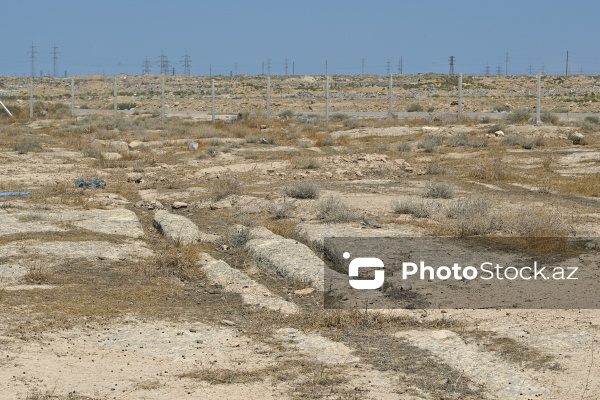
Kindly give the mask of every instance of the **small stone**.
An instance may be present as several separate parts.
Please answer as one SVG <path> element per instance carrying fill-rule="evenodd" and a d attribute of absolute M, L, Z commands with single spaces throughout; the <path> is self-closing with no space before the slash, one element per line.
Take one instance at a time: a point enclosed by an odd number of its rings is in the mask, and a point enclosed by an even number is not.
<path fill-rule="evenodd" d="M 315 289 L 311 287 L 309 288 L 308 288 L 297 290 L 294 291 L 294 294 L 301 295 L 306 295 L 314 292 L 315 290 Z"/>
<path fill-rule="evenodd" d="M 172 203 L 172 208 L 175 209 L 187 208 L 188 206 L 188 204 L 184 202 L 176 201 Z"/>
<path fill-rule="evenodd" d="M 494 135 L 497 137 L 504 137 L 505 135 L 505 133 L 501 130 L 497 130 L 499 131 L 494 132 Z"/>
<path fill-rule="evenodd" d="M 263 130 L 267 129 L 267 125 L 262 124 L 261 126 L 260 124 L 260 129 Z"/>
<path fill-rule="evenodd" d="M 156 200 L 153 205 L 154 208 L 158 210 L 163 210 L 164 208 L 164 206 L 160 201 Z"/>
<path fill-rule="evenodd" d="M 132 140 L 128 145 L 129 150 L 133 150 L 137 149 L 142 146 L 142 142 L 138 140 Z"/>
<path fill-rule="evenodd" d="M 235 322 L 228 320 L 221 320 L 220 323 L 226 326 L 234 326 L 236 325 Z"/>

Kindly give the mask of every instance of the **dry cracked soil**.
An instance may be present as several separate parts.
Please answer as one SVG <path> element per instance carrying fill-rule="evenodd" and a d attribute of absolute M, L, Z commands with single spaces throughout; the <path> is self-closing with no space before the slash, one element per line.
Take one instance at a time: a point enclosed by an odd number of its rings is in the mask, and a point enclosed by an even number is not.
<path fill-rule="evenodd" d="M 348 237 L 373 240 L 393 237 L 526 238 L 527 248 L 578 261 L 587 280 L 594 281 L 600 271 L 597 239 L 600 235 L 600 121 L 559 119 L 539 127 L 526 122 L 412 118 L 362 119 L 346 117 L 302 121 L 289 114 L 281 117 L 245 116 L 232 123 L 199 121 L 183 116 L 161 121 L 155 114 L 61 117 L 50 114 L 36 120 L 0 118 L 0 399 L 289 399 L 600 399 L 600 312 L 594 307 L 554 307 L 551 299 L 534 309 L 523 302 L 512 306 L 445 307 L 428 300 L 426 291 L 444 291 L 448 286 L 393 283 L 411 307 L 379 309 L 372 303 L 351 307 L 352 299 L 337 296 L 334 309 L 324 307 L 330 293 L 323 280 L 335 272 L 327 237 Z M 547 247 L 548 238 L 588 238 L 584 247 L 561 253 L 562 248 Z M 595 286 L 584 287 L 590 305 L 599 297 Z M 489 296 L 514 296 L 490 283 Z M 74 182 L 81 177 L 91 187 L 78 187 Z M 569 302 L 580 295 L 571 291 Z"/>

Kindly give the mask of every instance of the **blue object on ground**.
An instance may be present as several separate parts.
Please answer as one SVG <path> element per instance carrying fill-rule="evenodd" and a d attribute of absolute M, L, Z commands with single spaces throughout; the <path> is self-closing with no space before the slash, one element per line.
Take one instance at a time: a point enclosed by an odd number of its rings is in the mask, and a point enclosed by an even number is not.
<path fill-rule="evenodd" d="M 18 196 L 21 195 L 25 196 L 30 194 L 30 192 L 0 192 L 0 197 L 14 196 Z"/>
<path fill-rule="evenodd" d="M 106 187 L 106 183 L 104 179 L 100 178 L 93 178 L 89 179 L 79 178 L 74 181 L 74 182 L 77 187 L 88 189 L 103 189 Z"/>

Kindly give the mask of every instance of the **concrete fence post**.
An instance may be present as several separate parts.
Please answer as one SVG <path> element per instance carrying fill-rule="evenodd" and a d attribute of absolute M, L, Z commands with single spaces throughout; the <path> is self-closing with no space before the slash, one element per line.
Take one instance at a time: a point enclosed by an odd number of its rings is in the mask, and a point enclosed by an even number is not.
<path fill-rule="evenodd" d="M 114 81 L 114 112 L 115 116 L 117 114 L 118 106 L 118 87 L 117 76 L 115 76 Z"/>
<path fill-rule="evenodd" d="M 541 74 L 539 71 L 537 74 L 537 94 L 536 115 L 536 124 L 538 125 L 542 125 L 541 114 Z"/>
<path fill-rule="evenodd" d="M 329 88 L 330 84 L 329 77 L 327 74 L 326 78 L 325 93 L 325 118 L 328 122 L 329 116 Z"/>
<path fill-rule="evenodd" d="M 390 118 L 393 117 L 393 77 L 391 73 L 389 76 L 389 89 L 388 87 L 389 100 L 388 115 Z"/>
<path fill-rule="evenodd" d="M 211 119 L 214 124 L 215 121 L 215 90 L 214 79 L 211 79 L 211 113 L 212 119 Z"/>
<path fill-rule="evenodd" d="M 75 107 L 74 103 L 75 103 L 74 97 L 75 95 L 74 82 L 74 78 L 71 78 L 71 116 L 74 117 L 75 115 Z"/>
<path fill-rule="evenodd" d="M 459 74 L 458 81 L 458 119 L 461 119 L 462 115 L 462 74 Z"/>
<path fill-rule="evenodd" d="M 30 117 L 32 120 L 34 116 L 33 101 L 33 79 L 30 79 L 29 92 L 29 97 L 30 113 Z"/>
<path fill-rule="evenodd" d="M 267 119 L 270 119 L 271 115 L 271 100 L 270 96 L 271 88 L 271 83 L 270 76 L 267 76 L 267 91 L 266 95 L 267 105 L 267 109 L 266 113 Z"/>
<path fill-rule="evenodd" d="M 164 78 L 165 77 L 161 78 L 161 122 L 164 122 L 165 120 L 165 115 L 166 114 L 165 107 L 165 90 L 164 85 L 165 83 Z"/>

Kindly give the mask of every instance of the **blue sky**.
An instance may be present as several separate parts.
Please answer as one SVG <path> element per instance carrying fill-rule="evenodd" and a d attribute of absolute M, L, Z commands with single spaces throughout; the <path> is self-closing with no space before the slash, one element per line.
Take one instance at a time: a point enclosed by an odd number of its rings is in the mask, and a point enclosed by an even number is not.
<path fill-rule="evenodd" d="M 164 52 L 177 74 L 183 72 L 182 57 L 188 50 L 192 75 L 208 75 L 211 64 L 213 74 L 226 74 L 236 71 L 241 74 L 259 74 L 271 59 L 271 74 L 285 74 L 284 63 L 288 59 L 288 73 L 305 74 L 324 74 L 326 60 L 330 74 L 361 74 L 363 58 L 365 73 L 386 74 L 388 59 L 392 73 L 398 72 L 398 62 L 402 56 L 404 73 L 448 72 L 450 55 L 456 58 L 455 71 L 471 74 L 484 74 L 487 65 L 493 75 L 500 69 L 505 73 L 507 52 L 509 74 L 521 74 L 542 69 L 548 74 L 564 74 L 568 50 L 570 73 L 600 73 L 600 52 L 596 47 L 600 35 L 597 20 L 600 10 L 600 2 L 575 0 L 568 1 L 540 0 L 469 1 L 339 0 L 173 1 L 105 0 L 101 1 L 45 0 L 21 0 L 3 3 L 0 13 L 3 55 L 0 59 L 0 75 L 29 75 L 31 71 L 29 52 L 32 42 L 36 47 L 35 71 L 53 73 L 52 48 L 55 42 L 58 49 L 57 71 L 61 74 L 118 73 L 139 74 L 147 56 L 153 73 L 159 73 L 158 57 Z"/>

